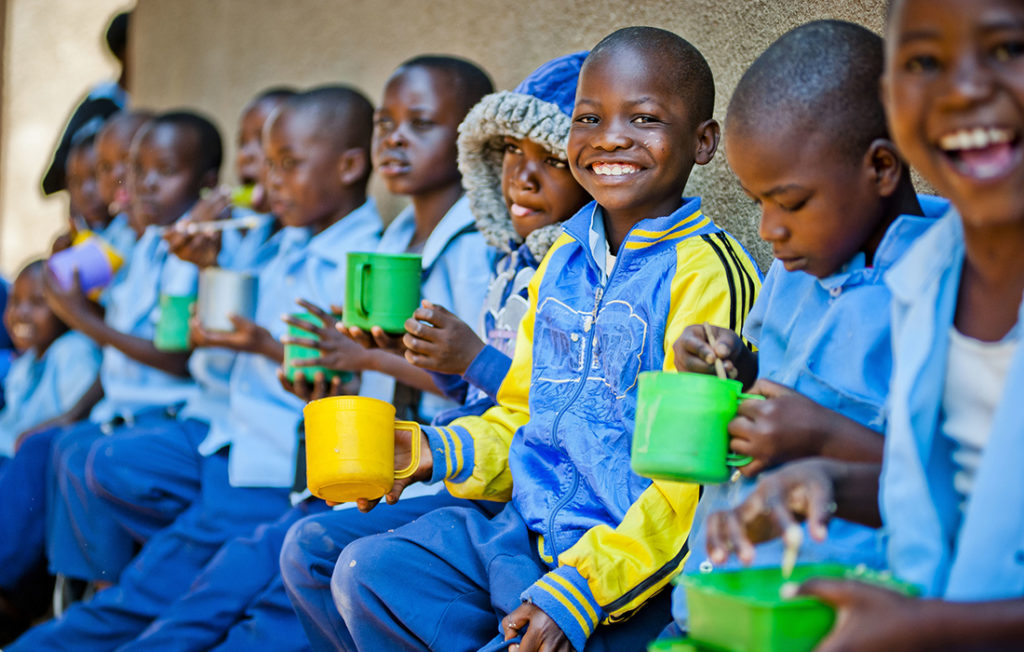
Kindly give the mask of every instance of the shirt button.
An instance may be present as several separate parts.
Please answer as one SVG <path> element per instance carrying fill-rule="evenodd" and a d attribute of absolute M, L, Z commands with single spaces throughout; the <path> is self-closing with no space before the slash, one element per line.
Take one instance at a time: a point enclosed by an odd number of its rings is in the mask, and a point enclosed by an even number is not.
<path fill-rule="evenodd" d="M 837 286 L 830 288 L 829 293 L 831 297 L 836 298 L 840 296 L 842 292 L 842 287 Z"/>
<path fill-rule="evenodd" d="M 575 333 L 571 333 L 571 341 L 576 342 L 578 342 L 580 338 L 579 334 Z"/>

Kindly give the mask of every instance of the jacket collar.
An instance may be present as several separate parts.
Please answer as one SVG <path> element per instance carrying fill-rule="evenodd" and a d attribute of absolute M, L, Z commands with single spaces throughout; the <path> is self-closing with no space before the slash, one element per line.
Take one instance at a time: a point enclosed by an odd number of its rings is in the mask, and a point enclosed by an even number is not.
<path fill-rule="evenodd" d="M 909 303 L 940 281 L 946 270 L 964 255 L 963 235 L 960 217 L 954 208 L 950 207 L 946 212 L 889 271 L 886 275 L 886 282 L 894 296 L 902 302 Z"/>

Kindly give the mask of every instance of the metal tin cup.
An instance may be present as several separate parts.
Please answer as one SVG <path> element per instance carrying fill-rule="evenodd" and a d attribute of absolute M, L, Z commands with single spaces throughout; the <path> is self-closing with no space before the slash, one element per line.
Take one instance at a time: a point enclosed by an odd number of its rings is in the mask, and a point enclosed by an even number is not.
<path fill-rule="evenodd" d="M 200 325 L 205 329 L 214 331 L 229 332 L 236 330 L 229 316 L 233 314 L 250 320 L 254 319 L 257 299 L 257 279 L 253 275 L 237 271 L 211 267 L 200 271 L 196 314 Z"/>
<path fill-rule="evenodd" d="M 293 363 L 297 360 L 317 358 L 321 357 L 322 353 L 319 349 L 293 344 L 286 344 L 284 348 L 284 361 L 283 365 L 287 379 L 291 382 L 295 382 L 297 376 L 303 376 L 307 382 L 315 382 L 315 376 L 316 372 L 322 372 L 329 383 L 335 376 L 341 376 L 343 381 L 348 382 L 352 377 L 351 373 L 336 370 L 321 366 L 304 366 L 296 367 Z M 287 334 L 292 337 L 311 339 L 316 339 L 315 335 L 310 332 L 289 324 Z M 295 313 L 290 316 L 296 319 L 313 324 L 319 327 L 323 325 L 322 321 L 316 316 L 310 313 Z"/>
<path fill-rule="evenodd" d="M 176 296 L 162 293 L 160 297 L 160 317 L 157 323 L 153 340 L 155 349 L 166 351 L 185 351 L 189 349 L 189 321 L 192 309 L 197 300 L 195 295 Z"/>
<path fill-rule="evenodd" d="M 727 426 L 736 413 L 740 402 L 745 399 L 763 399 L 763 396 L 743 394 L 741 382 L 698 373 L 652 372 L 640 373 L 631 460 L 632 469 L 639 475 L 656 479 L 700 483 L 704 484 L 725 482 L 731 477 L 732 468 L 747 465 L 752 458 L 730 453 Z"/>
<path fill-rule="evenodd" d="M 391 254 L 352 252 L 347 255 L 347 267 L 344 324 L 368 330 L 374 326 L 379 326 L 386 332 L 396 334 L 405 332 L 405 321 L 412 316 L 419 305 L 422 274 L 422 257 L 417 254 Z"/>

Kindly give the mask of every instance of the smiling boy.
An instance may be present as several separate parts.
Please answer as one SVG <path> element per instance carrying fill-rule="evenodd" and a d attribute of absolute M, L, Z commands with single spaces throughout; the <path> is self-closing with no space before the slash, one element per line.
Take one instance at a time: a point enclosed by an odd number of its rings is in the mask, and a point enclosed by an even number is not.
<path fill-rule="evenodd" d="M 699 492 L 696 485 L 655 482 L 634 475 L 628 464 L 639 372 L 673 367 L 671 344 L 689 319 L 706 320 L 739 328 L 759 285 L 757 269 L 741 247 L 700 212 L 700 199 L 681 199 L 692 165 L 709 163 L 718 144 L 718 126 L 711 117 L 714 93 L 711 71 L 697 49 L 674 34 L 654 28 L 627 28 L 608 37 L 592 50 L 581 72 L 568 150 L 572 173 L 595 200 L 572 217 L 531 280 L 527 313 L 520 326 L 512 366 L 498 392 L 498 405 L 479 417 L 460 418 L 443 428 L 423 427 L 427 453 L 416 474 L 418 480 L 442 481 L 458 497 L 512 501 L 492 520 L 463 506 L 437 510 L 395 531 L 357 541 L 343 551 L 334 576 L 335 601 L 359 649 L 475 649 L 493 639 L 521 637 L 520 649 L 638 650 L 670 620 L 664 588 L 688 555 L 686 540 Z M 392 578 L 417 576 L 415 591 Z"/>

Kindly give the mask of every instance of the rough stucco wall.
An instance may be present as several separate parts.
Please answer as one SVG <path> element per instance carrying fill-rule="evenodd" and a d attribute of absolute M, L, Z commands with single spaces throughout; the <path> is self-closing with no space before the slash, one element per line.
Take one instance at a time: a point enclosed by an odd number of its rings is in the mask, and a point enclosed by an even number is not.
<path fill-rule="evenodd" d="M 767 45 L 789 28 L 816 18 L 843 18 L 881 31 L 885 0 L 691 0 L 674 2 L 587 0 L 529 0 L 511 3 L 506 0 L 290 0 L 140 0 L 136 15 L 133 47 L 138 74 L 134 80 L 136 105 L 160 108 L 189 105 L 209 113 L 225 131 L 227 141 L 233 141 L 238 112 L 247 99 L 266 86 L 284 83 L 299 86 L 342 81 L 358 86 L 376 101 L 389 72 L 404 59 L 425 52 L 449 53 L 471 58 L 490 72 L 498 88 L 510 88 L 535 67 L 553 56 L 591 47 L 605 34 L 627 25 L 654 25 L 680 33 L 704 52 L 717 78 L 716 116 L 721 120 L 731 91 L 743 70 Z M 687 193 L 704 195 L 706 212 L 732 231 L 766 264 L 770 252 L 757 237 L 755 207 L 743 196 L 728 171 L 722 151 L 709 166 L 695 170 Z M 381 204 L 387 217 L 397 211 L 394 200 Z"/>
<path fill-rule="evenodd" d="M 6 0 L 5 30 L 2 59 L 3 77 L 0 174 L 0 268 L 8 277 L 29 259 L 45 253 L 54 234 L 64 226 L 67 209 L 66 192 L 44 199 L 39 186 L 57 140 L 72 109 L 94 83 L 116 76 L 117 61 L 107 52 L 103 37 L 109 19 L 126 5 L 126 0 Z"/>

